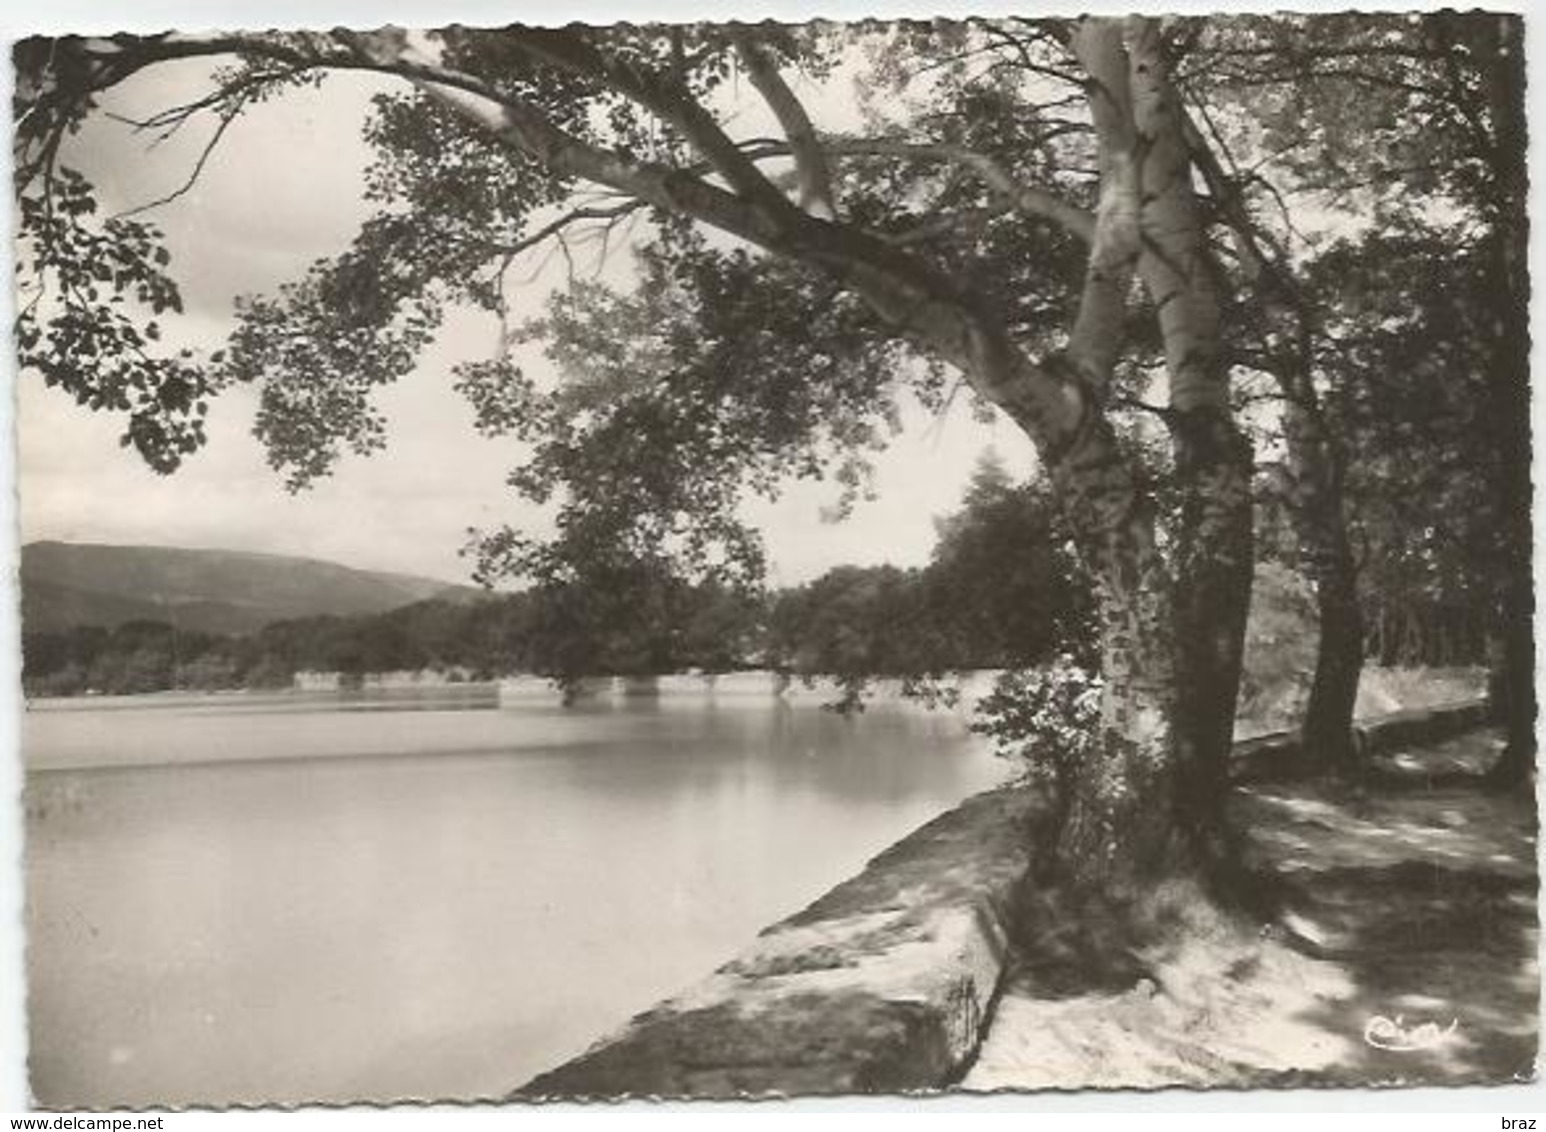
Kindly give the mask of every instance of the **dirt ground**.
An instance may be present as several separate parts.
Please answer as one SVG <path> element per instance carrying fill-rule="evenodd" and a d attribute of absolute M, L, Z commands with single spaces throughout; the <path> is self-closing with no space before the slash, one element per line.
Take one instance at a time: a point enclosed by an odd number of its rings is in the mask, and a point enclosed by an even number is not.
<path fill-rule="evenodd" d="M 1052 991 L 1026 971 L 1011 975 L 976 1061 L 961 1084 L 970 1090 L 1504 1083 L 1534 1077 L 1537 1048 L 1539 986 L 1535 798 L 1486 792 L 1478 780 L 1501 746 L 1500 736 L 1482 731 L 1427 748 L 1393 752 L 1381 758 L 1379 779 L 1360 788 L 1317 783 L 1259 784 L 1240 791 L 1235 804 L 1253 868 L 1283 885 L 1285 913 L 1272 925 L 1241 924 L 1200 908 L 1170 942 L 1138 957 L 1150 976 L 1120 991 Z"/>

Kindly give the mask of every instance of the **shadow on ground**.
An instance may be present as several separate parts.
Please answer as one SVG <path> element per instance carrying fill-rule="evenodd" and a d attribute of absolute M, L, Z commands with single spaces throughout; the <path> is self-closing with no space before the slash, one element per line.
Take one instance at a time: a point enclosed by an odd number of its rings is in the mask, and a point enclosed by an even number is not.
<path fill-rule="evenodd" d="M 1479 779 L 1502 746 L 1498 735 L 1479 731 L 1424 748 L 1398 748 L 1381 755 L 1377 780 L 1361 788 L 1319 783 L 1259 784 L 1240 792 L 1234 804 L 1239 825 L 1248 832 L 1251 867 L 1281 886 L 1286 908 L 1279 924 L 1249 927 L 1203 911 L 1169 942 L 1140 957 L 1151 976 L 1124 990 L 1052 995 L 1028 973 L 1012 977 L 964 1087 L 972 1089 L 1121 1087 L 1503 1083 L 1533 1076 L 1538 1037 L 1536 814 L 1533 796 L 1489 793 Z"/>

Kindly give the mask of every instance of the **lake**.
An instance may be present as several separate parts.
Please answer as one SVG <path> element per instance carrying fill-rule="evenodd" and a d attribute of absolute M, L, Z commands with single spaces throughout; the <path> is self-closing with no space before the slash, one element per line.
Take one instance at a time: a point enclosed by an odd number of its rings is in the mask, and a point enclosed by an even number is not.
<path fill-rule="evenodd" d="M 953 715 L 885 701 L 854 719 L 823 711 L 809 693 L 788 699 L 731 690 L 560 707 L 548 694 L 497 705 L 486 692 L 452 690 L 349 698 L 335 694 L 160 696 L 34 702 L 25 715 L 29 1007 L 32 1087 L 41 1104 L 85 1106 L 499 1096 L 721 964 L 760 931 L 860 869 L 869 857 L 966 796 L 1002 781 L 1008 769 Z"/>

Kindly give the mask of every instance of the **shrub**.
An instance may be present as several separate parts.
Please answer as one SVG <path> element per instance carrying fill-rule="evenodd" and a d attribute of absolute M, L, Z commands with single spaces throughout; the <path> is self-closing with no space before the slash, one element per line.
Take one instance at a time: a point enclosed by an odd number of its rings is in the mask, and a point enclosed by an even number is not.
<path fill-rule="evenodd" d="M 998 676 L 991 692 L 979 702 L 971 729 L 992 739 L 998 755 L 1020 761 L 1025 780 L 1055 787 L 1064 782 L 1096 750 L 1100 729 L 1101 679 L 1065 655 L 1037 669 L 1006 671 Z"/>

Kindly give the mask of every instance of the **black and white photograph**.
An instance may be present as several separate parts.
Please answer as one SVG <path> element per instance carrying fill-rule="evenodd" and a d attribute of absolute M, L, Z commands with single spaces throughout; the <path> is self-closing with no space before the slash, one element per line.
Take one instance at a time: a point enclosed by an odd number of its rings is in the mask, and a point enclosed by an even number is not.
<path fill-rule="evenodd" d="M 11 39 L 14 433 L 21 923 L 28 1103 L 43 1111 L 888 1096 L 1144 1091 L 1459 1087 L 1494 1108 L 1537 1075 L 1539 979 L 1526 15 L 1517 10 L 1122 12 L 1031 4 L 928 19 L 875 10 L 812 21 L 635 15 L 625 24 L 522 9 L 479 22 L 274 25 L 260 13 L 149 30 L 104 4 L 95 23 Z"/>

